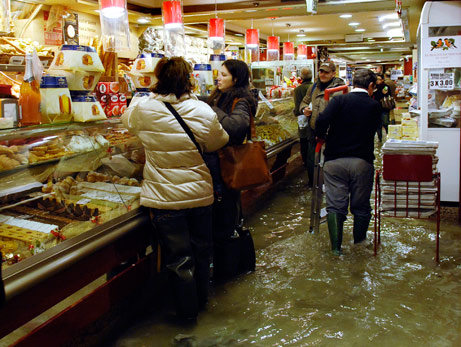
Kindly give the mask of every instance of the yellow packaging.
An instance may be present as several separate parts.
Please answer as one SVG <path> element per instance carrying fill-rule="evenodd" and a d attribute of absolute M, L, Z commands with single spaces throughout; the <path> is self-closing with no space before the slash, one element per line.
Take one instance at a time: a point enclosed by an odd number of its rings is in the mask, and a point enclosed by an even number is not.
<path fill-rule="evenodd" d="M 401 127 L 402 131 L 402 137 L 413 137 L 417 138 L 418 136 L 418 128 L 413 126 L 403 126 Z"/>
<path fill-rule="evenodd" d="M 40 110 L 43 123 L 54 123 L 67 122 L 72 120 L 72 110 L 73 112 L 71 97 L 66 81 L 65 77 L 59 76 L 43 76 L 40 85 L 40 93 L 41 97 Z"/>
<path fill-rule="evenodd" d="M 402 135 L 402 126 L 400 125 L 389 125 L 388 128 L 388 138 L 393 139 L 401 139 Z"/>
<path fill-rule="evenodd" d="M 401 120 L 401 124 L 404 128 L 406 126 L 417 127 L 418 125 L 417 120 L 415 119 L 411 119 L 411 118 L 409 119 L 403 119 Z"/>

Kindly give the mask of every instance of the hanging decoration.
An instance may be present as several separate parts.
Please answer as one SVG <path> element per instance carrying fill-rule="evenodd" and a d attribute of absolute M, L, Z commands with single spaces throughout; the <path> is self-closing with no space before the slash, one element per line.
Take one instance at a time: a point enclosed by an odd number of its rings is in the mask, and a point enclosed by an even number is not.
<path fill-rule="evenodd" d="M 115 52 L 128 51 L 130 48 L 130 36 L 127 6 L 126 0 L 100 0 L 99 3 L 101 30 L 101 37 L 103 44 L 104 52 Z"/>
<path fill-rule="evenodd" d="M 293 60 L 294 58 L 294 43 L 289 41 L 283 43 L 283 60 Z"/>
<path fill-rule="evenodd" d="M 218 18 L 217 11 L 217 1 L 215 0 L 215 18 L 210 18 L 208 26 L 208 45 L 214 52 L 214 54 L 221 54 L 224 52 L 225 44 L 225 22 L 223 18 Z"/>
<path fill-rule="evenodd" d="M 185 35 L 184 30 L 182 10 L 181 2 L 177 0 L 170 0 L 162 2 L 162 15 L 164 27 L 164 38 L 163 36 L 165 54 L 167 57 L 176 56 L 186 56 Z"/>
<path fill-rule="evenodd" d="M 297 60 L 302 60 L 307 59 L 307 45 L 303 44 L 299 44 L 297 48 Z"/>
<path fill-rule="evenodd" d="M 270 61 L 276 61 L 280 59 L 280 41 L 279 36 L 274 36 L 274 25 L 273 23 L 275 18 L 271 18 L 272 24 L 272 36 L 269 36 L 267 40 L 267 60 Z"/>
<path fill-rule="evenodd" d="M 246 29 L 245 44 L 245 61 L 248 63 L 259 61 L 259 30 L 253 28 L 253 19 L 251 22 L 251 29 Z"/>

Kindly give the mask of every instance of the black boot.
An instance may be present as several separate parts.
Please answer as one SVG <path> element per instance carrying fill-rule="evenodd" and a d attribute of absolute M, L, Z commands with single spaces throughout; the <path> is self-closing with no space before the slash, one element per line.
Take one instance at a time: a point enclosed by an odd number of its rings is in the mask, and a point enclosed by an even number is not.
<path fill-rule="evenodd" d="M 335 213 L 329 213 L 327 216 L 328 227 L 333 254 L 337 255 L 341 255 L 341 249 L 343 230 L 343 224 L 346 218 L 343 214 Z"/>
<path fill-rule="evenodd" d="M 355 215 L 354 218 L 354 225 L 353 230 L 354 244 L 360 243 L 366 239 L 367 233 L 368 228 L 371 217 L 363 217 Z"/>

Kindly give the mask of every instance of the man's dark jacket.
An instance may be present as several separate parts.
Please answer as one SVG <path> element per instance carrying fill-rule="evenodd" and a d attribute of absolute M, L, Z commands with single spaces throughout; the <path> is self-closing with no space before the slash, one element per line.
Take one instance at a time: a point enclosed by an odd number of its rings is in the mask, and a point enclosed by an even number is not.
<path fill-rule="evenodd" d="M 326 161 L 339 158 L 350 157 L 362 158 L 372 164 L 374 159 L 374 138 L 376 131 L 381 125 L 381 108 L 378 102 L 374 100 L 363 89 L 363 92 L 351 92 L 347 94 L 337 96 L 330 101 L 324 111 L 320 113 L 316 123 L 315 135 L 319 138 L 326 139 L 326 147 L 324 153 Z"/>

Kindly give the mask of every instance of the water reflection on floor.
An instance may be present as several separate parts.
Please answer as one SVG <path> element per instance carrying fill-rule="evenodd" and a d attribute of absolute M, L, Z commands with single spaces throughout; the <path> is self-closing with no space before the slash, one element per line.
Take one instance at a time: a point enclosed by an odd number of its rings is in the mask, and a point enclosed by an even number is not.
<path fill-rule="evenodd" d="M 352 243 L 352 217 L 345 224 L 342 257 L 333 257 L 329 251 L 329 240 L 326 224 L 322 225 L 319 234 L 308 234 L 308 214 L 310 206 L 310 192 L 305 189 L 305 174 L 299 174 L 281 186 L 265 203 L 258 212 L 247 218 L 246 225 L 252 227 L 257 251 L 257 271 L 213 289 L 207 311 L 200 314 L 196 327 L 186 329 L 166 323 L 162 317 L 152 316 L 133 323 L 113 344 L 119 346 L 336 346 L 340 343 L 344 345 L 411 346 L 421 345 L 442 346 L 455 346 L 461 341 L 461 227 L 454 220 L 441 222 L 440 266 L 435 266 L 435 222 L 424 220 L 383 218 L 381 244 L 378 255 L 374 258 L 372 247 L 355 247 Z M 370 225 L 368 238 L 373 239 Z"/>

